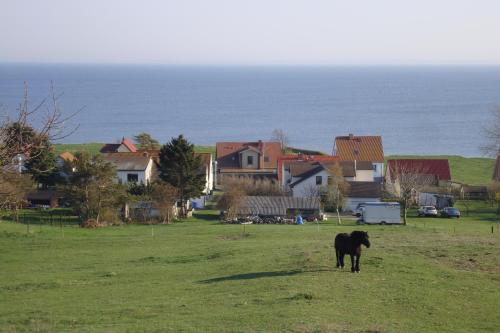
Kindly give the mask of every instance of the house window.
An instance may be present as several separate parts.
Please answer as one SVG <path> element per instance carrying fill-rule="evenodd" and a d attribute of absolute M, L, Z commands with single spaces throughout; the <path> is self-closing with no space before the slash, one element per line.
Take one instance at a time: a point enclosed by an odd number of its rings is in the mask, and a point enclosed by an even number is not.
<path fill-rule="evenodd" d="M 316 185 L 321 185 L 322 183 L 322 176 L 316 176 Z"/>
<path fill-rule="evenodd" d="M 264 156 L 264 162 L 269 162 L 269 156 L 265 155 Z"/>
<path fill-rule="evenodd" d="M 249 165 L 253 165 L 253 156 L 247 156 L 247 164 Z"/>
<path fill-rule="evenodd" d="M 327 182 L 328 185 L 332 185 L 333 183 L 333 179 L 330 175 L 329 177 L 328 175 Z"/>
<path fill-rule="evenodd" d="M 376 164 L 372 164 L 374 165 L 371 167 L 373 167 L 373 171 L 375 171 L 376 173 L 377 169 L 377 165 Z"/>
<path fill-rule="evenodd" d="M 127 173 L 127 182 L 138 182 L 138 174 L 133 174 L 129 173 L 128 175 Z"/>

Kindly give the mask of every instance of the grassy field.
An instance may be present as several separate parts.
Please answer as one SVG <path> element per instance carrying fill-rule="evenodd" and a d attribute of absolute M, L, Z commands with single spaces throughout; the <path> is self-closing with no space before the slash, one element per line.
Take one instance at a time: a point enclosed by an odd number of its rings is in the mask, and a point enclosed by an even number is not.
<path fill-rule="evenodd" d="M 67 151 L 73 153 L 73 154 L 77 152 L 88 152 L 93 155 L 94 155 L 98 154 L 100 150 L 104 145 L 103 143 L 81 143 L 79 144 L 54 144 L 54 151 L 56 155 L 58 155 L 63 152 Z"/>
<path fill-rule="evenodd" d="M 85 151 L 95 155 L 99 153 L 101 148 L 104 146 L 104 143 L 83 143 L 79 144 L 54 144 L 54 150 L 56 155 L 67 151 L 73 153 Z M 195 145 L 195 151 L 202 153 L 208 152 L 209 153 L 215 154 L 215 146 L 205 146 Z"/>
<path fill-rule="evenodd" d="M 396 155 L 398 156 L 388 156 L 385 160 L 400 158 L 411 158 L 448 159 L 452 176 L 452 180 L 462 183 L 472 185 L 486 185 L 491 183 L 495 161 L 494 159 L 488 158 L 469 158 L 451 155 L 433 156 Z"/>
<path fill-rule="evenodd" d="M 196 218 L 171 225 L 151 226 L 132 225 L 88 230 L 69 225 L 63 228 L 46 225 L 33 227 L 28 235 L 25 225 L 8 222 L 0 222 L 0 332 L 145 332 L 408 332 L 500 332 L 500 233 L 498 219 L 492 207 L 475 205 L 470 216 L 455 220 L 411 217 L 409 226 L 355 226 L 352 220 L 340 227 L 330 222 L 300 226 L 249 225 L 244 232 L 241 225 L 219 225 L 213 211 L 201 211 Z M 373 246 L 363 252 L 360 275 L 336 269 L 331 244 L 335 233 L 356 230 L 368 230 Z"/>

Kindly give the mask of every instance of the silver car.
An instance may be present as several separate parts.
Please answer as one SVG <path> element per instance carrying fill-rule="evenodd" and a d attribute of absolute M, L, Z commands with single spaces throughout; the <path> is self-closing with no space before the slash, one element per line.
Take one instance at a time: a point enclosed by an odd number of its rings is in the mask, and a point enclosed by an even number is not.
<path fill-rule="evenodd" d="M 419 217 L 425 216 L 426 217 L 436 217 L 438 216 L 438 212 L 436 208 L 433 206 L 422 206 L 418 209 L 417 213 Z"/>

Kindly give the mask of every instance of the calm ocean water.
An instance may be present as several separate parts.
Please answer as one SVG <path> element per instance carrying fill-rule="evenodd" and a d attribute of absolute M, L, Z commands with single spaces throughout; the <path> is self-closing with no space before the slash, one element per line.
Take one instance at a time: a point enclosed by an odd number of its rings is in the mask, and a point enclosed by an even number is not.
<path fill-rule="evenodd" d="M 289 133 L 291 145 L 331 152 L 334 137 L 351 133 L 362 135 L 382 135 L 386 154 L 457 154 L 467 156 L 481 156 L 480 147 L 483 142 L 481 129 L 491 117 L 491 110 L 500 103 L 500 67 L 197 67 L 86 65 L 39 65 L 1 64 L 0 69 L 0 102 L 4 113 L 13 111 L 22 99 L 24 81 L 28 82 L 31 102 L 38 102 L 48 94 L 50 81 L 54 82 L 56 91 L 64 94 L 61 99 L 62 108 L 69 113 L 85 106 L 75 120 L 80 126 L 79 130 L 64 141 L 69 143 L 88 142 L 114 142 L 123 136 L 130 136 L 145 130 L 163 142 L 181 133 L 197 144 L 213 144 L 218 141 L 269 139 L 273 128 L 283 128 Z"/>

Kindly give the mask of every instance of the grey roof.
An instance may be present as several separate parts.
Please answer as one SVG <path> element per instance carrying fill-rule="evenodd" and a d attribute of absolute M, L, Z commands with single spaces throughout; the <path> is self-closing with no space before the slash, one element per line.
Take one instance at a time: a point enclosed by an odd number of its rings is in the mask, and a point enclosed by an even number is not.
<path fill-rule="evenodd" d="M 152 157 L 136 153 L 112 153 L 103 155 L 103 159 L 108 162 L 112 163 L 118 171 L 144 171 L 147 167 L 150 162 L 151 158 Z"/>
<path fill-rule="evenodd" d="M 277 216 L 286 216 L 288 210 L 320 210 L 320 203 L 319 198 L 291 197 L 286 196 L 245 196 L 238 210 L 239 215 L 254 215 Z"/>

